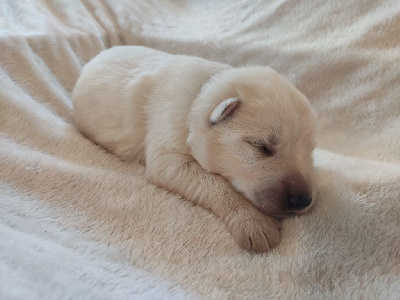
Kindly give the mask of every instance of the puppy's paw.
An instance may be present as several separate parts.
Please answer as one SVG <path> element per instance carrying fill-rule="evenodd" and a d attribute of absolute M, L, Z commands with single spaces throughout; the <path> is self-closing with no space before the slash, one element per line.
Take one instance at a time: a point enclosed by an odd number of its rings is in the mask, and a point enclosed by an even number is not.
<path fill-rule="evenodd" d="M 238 211 L 228 219 L 227 225 L 228 229 L 238 244 L 245 249 L 249 251 L 253 250 L 259 252 L 266 252 L 279 244 L 281 237 L 281 222 L 274 218 L 266 215 L 255 209 L 251 208 L 250 209 Z"/>

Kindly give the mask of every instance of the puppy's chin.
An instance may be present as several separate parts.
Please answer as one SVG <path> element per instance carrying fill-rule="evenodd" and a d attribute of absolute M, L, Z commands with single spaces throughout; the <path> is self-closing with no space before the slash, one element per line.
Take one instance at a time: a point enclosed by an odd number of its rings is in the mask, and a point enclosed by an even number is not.
<path fill-rule="evenodd" d="M 278 203 L 275 203 L 275 201 L 270 201 L 266 199 L 260 199 L 257 195 L 256 193 L 252 192 L 249 193 L 248 191 L 241 190 L 242 186 L 233 183 L 233 187 L 253 206 L 266 215 L 275 216 L 277 217 L 281 215 L 283 216 L 278 218 L 284 218 L 290 215 L 290 211 L 287 211 L 286 207 L 279 207 Z"/>
<path fill-rule="evenodd" d="M 276 210 L 266 209 L 261 207 L 257 207 L 256 205 L 256 208 L 266 215 L 274 217 L 278 219 L 282 219 L 290 217 L 296 215 L 294 212 L 286 210 Z"/>
<path fill-rule="evenodd" d="M 280 213 L 265 213 L 268 215 L 274 217 L 278 219 L 283 219 L 294 216 L 295 214 L 292 212 L 282 212 Z"/>
<path fill-rule="evenodd" d="M 281 219 L 281 218 L 285 218 L 290 216 L 294 214 L 286 209 L 287 208 L 280 207 L 272 202 L 267 201 L 263 200 L 264 201 L 254 200 L 250 200 L 251 204 L 264 214 L 275 217 Z"/>

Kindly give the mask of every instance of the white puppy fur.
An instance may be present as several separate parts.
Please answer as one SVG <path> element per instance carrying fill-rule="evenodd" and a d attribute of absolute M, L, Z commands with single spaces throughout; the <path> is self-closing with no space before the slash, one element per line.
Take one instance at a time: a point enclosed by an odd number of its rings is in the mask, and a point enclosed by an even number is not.
<path fill-rule="evenodd" d="M 303 214 L 311 208 L 313 172 L 311 155 L 314 147 L 314 115 L 305 96 L 281 76 L 268 67 L 252 67 L 236 68 L 194 57 L 168 54 L 147 48 L 134 46 L 118 46 L 102 52 L 85 66 L 73 92 L 74 115 L 76 124 L 83 134 L 124 160 L 140 162 L 146 164 L 146 173 L 149 180 L 211 211 L 224 222 L 236 241 L 247 250 L 265 251 L 278 244 L 280 237 L 280 222 L 276 219 L 292 213 Z"/>

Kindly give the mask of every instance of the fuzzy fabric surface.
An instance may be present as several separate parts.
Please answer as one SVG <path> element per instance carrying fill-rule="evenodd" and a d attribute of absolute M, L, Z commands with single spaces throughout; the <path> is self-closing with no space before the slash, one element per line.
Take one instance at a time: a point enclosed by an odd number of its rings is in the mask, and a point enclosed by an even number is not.
<path fill-rule="evenodd" d="M 26 1 L 2 0 L 0 4 L 0 299 L 346 299 L 400 299 L 400 6 L 397 0 L 324 1 L 262 0 L 216 1 L 127 1 L 85 1 L 55 0 Z M 311 214 L 284 220 L 282 243 L 267 254 L 248 253 L 238 247 L 222 223 L 208 212 L 147 182 L 142 167 L 122 162 L 83 137 L 73 126 L 70 93 L 84 64 L 102 50 L 118 44 L 143 45 L 176 54 L 190 54 L 237 66 L 260 64 L 271 66 L 290 80 L 309 98 L 318 115 L 317 149 L 314 154 L 317 179 L 318 203 Z"/>

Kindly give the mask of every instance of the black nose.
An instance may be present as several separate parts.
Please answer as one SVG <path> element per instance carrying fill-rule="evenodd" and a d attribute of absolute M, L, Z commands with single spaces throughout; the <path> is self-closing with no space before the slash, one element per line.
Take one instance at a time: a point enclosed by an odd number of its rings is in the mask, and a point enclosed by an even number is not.
<path fill-rule="evenodd" d="M 289 210 L 297 211 L 305 208 L 311 204 L 312 200 L 313 199 L 309 196 L 305 195 L 300 196 L 298 195 L 290 195 L 289 200 Z"/>

